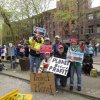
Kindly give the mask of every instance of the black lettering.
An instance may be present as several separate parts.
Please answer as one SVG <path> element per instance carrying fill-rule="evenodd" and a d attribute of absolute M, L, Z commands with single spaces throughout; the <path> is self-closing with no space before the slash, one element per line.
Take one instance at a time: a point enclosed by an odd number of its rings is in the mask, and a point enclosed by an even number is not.
<path fill-rule="evenodd" d="M 67 75 L 68 71 L 69 70 L 65 70 L 65 75 Z"/>
<path fill-rule="evenodd" d="M 55 58 L 53 58 L 52 62 L 56 62 L 57 64 L 57 59 Z"/>
<path fill-rule="evenodd" d="M 51 67 L 50 65 L 49 70 L 53 69 L 52 65 Z"/>
<path fill-rule="evenodd" d="M 56 72 L 59 72 L 59 69 L 57 67 Z"/>
<path fill-rule="evenodd" d="M 55 66 L 52 71 L 55 72 L 56 68 Z"/>

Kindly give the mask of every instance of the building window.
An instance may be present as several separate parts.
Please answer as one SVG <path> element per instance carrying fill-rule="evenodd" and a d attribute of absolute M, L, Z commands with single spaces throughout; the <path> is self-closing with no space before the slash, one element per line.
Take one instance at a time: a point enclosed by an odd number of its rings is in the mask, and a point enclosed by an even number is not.
<path fill-rule="evenodd" d="M 97 33 L 100 33 L 100 25 L 97 25 Z"/>
<path fill-rule="evenodd" d="M 96 15 L 96 18 L 99 19 L 100 19 L 100 13 L 99 11 Z"/>
<path fill-rule="evenodd" d="M 89 14 L 88 17 L 89 20 L 92 20 L 94 18 L 93 14 Z"/>
<path fill-rule="evenodd" d="M 89 26 L 89 32 L 91 35 L 94 31 L 94 30 L 93 26 Z"/>

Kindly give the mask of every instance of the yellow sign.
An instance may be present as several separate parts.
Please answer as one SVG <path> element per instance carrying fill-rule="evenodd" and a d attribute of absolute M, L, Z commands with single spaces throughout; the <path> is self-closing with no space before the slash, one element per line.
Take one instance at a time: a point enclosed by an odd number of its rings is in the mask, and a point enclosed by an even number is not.
<path fill-rule="evenodd" d="M 0 100 L 32 100 L 32 95 L 30 94 L 20 94 L 18 89 L 15 90 L 9 93 L 4 96 L 0 97 Z"/>
<path fill-rule="evenodd" d="M 4 96 L 0 97 L 0 100 L 16 100 L 16 97 L 19 91 L 18 89 L 15 90 L 9 93 Z"/>
<path fill-rule="evenodd" d="M 19 93 L 16 98 L 18 98 L 15 100 L 32 100 L 32 95 L 30 94 L 21 94 Z"/>

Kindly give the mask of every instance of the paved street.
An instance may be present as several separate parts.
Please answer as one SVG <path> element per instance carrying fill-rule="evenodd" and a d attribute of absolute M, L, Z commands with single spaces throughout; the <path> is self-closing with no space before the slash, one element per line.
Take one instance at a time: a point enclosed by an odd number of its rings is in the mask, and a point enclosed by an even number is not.
<path fill-rule="evenodd" d="M 18 79 L 14 79 L 10 77 L 10 79 L 7 75 L 7 77 L 0 75 L 0 95 L 2 95 L 14 89 L 19 88 L 22 94 L 23 93 L 30 93 L 30 87 L 29 83 L 23 82 L 25 81 L 21 81 Z M 83 73 L 82 76 L 82 91 L 80 93 L 84 94 L 88 94 L 96 97 L 100 97 L 100 76 L 96 78 L 94 78 L 89 76 L 85 76 Z M 61 100 L 61 95 L 63 98 L 62 100 L 67 100 L 67 98 L 69 98 L 68 100 L 73 100 L 73 98 L 77 98 L 75 100 L 78 98 L 78 100 L 88 100 L 79 96 L 71 95 L 73 94 L 63 92 L 63 93 L 61 92 L 59 93 L 58 94 L 54 96 L 48 95 L 37 93 L 33 93 L 34 98 L 36 98 L 33 100 L 41 100 L 42 97 L 45 100 L 46 100 L 48 99 L 46 98 L 51 98 L 49 99 L 48 100 L 54 99 L 55 100 Z M 30 71 L 21 71 L 19 64 L 16 69 L 17 70 L 11 70 L 10 65 L 10 63 L 4 63 L 7 68 L 9 69 L 5 70 L 1 71 L 3 72 L 0 72 L 8 75 L 14 76 L 28 80 L 30 80 Z M 94 61 L 97 62 L 99 61 L 100 55 L 100 54 L 96 57 L 94 57 Z M 100 70 L 100 65 L 98 64 L 94 64 L 94 66 Z M 68 91 L 69 89 L 69 80 L 69 78 L 67 83 L 68 85 L 66 88 Z M 76 74 L 75 77 L 75 84 L 77 84 Z M 78 92 L 76 90 L 76 86 L 74 89 L 74 91 Z"/>
<path fill-rule="evenodd" d="M 94 62 L 96 62 L 100 63 L 100 53 L 98 53 L 96 57 L 95 55 L 93 58 Z"/>
<path fill-rule="evenodd" d="M 72 94 L 70 94 L 66 92 L 59 91 L 59 93 L 58 93 L 53 96 L 48 94 L 36 93 L 31 93 L 30 90 L 30 84 L 25 82 L 18 79 L 16 79 L 6 76 L 0 75 L 0 96 L 1 96 L 17 88 L 20 89 L 20 93 L 29 93 L 33 94 L 33 100 L 89 100 L 89 99 L 79 96 Z"/>

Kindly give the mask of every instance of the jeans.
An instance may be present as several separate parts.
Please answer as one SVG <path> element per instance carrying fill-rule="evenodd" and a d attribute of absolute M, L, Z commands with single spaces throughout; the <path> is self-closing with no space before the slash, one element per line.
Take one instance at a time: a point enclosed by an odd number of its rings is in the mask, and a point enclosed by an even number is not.
<path fill-rule="evenodd" d="M 38 72 L 38 71 L 40 64 L 40 58 L 38 57 L 33 56 L 29 55 L 30 63 L 30 71 L 34 72 Z"/>
<path fill-rule="evenodd" d="M 59 86 L 66 87 L 67 81 L 67 76 L 63 76 L 61 75 L 55 74 L 55 85 L 57 90 Z"/>
<path fill-rule="evenodd" d="M 16 61 L 14 60 L 12 61 L 11 62 L 11 69 L 15 69 L 16 67 Z"/>
<path fill-rule="evenodd" d="M 74 86 L 74 73 L 76 69 L 77 77 L 77 86 L 81 86 L 81 69 L 82 69 L 81 65 L 77 66 L 71 65 L 70 68 L 70 86 Z"/>

